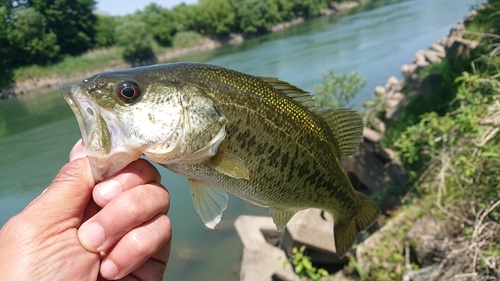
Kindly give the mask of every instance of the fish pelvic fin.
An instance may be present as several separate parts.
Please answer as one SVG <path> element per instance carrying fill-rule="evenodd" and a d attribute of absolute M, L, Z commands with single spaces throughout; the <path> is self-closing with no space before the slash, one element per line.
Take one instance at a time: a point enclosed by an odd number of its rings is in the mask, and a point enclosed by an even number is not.
<path fill-rule="evenodd" d="M 214 188 L 202 182 L 190 179 L 189 182 L 192 199 L 194 206 L 196 211 L 199 215 L 206 227 L 213 229 L 220 222 L 222 215 L 223 211 L 227 208 L 228 199 L 228 195 L 225 191 Z"/>
<path fill-rule="evenodd" d="M 328 126 L 337 140 L 340 157 L 351 155 L 356 151 L 361 141 L 364 127 L 362 119 L 360 115 L 356 111 L 348 109 L 328 109 L 317 113 L 326 121 Z"/>
<path fill-rule="evenodd" d="M 285 227 L 288 222 L 293 216 L 297 211 L 298 210 L 288 209 L 286 210 L 278 209 L 270 207 L 270 211 L 273 218 L 273 222 L 274 222 L 276 226 L 278 231 L 281 232 Z"/>
<path fill-rule="evenodd" d="M 358 196 L 361 201 L 360 208 L 357 214 L 350 219 L 335 219 L 334 230 L 334 237 L 336 252 L 339 257 L 343 257 L 350 249 L 354 243 L 359 232 L 363 231 L 376 221 L 380 215 L 380 208 L 363 194 L 358 192 Z"/>

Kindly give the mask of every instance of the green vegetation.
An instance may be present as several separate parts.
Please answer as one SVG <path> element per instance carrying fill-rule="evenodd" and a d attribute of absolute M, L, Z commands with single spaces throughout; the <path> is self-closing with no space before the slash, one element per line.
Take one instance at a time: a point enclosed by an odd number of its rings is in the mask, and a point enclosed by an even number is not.
<path fill-rule="evenodd" d="M 290 261 L 294 267 L 295 271 L 302 280 L 309 280 L 318 281 L 322 279 L 323 277 L 328 276 L 328 271 L 322 268 L 317 268 L 312 265 L 311 258 L 304 253 L 306 247 L 301 245 L 300 249 L 296 249 L 298 248 L 294 246 L 292 250 L 293 256 Z"/>
<path fill-rule="evenodd" d="M 355 96 L 366 84 L 366 79 L 355 72 L 348 75 L 345 72 L 340 75 L 335 74 L 334 70 L 331 70 L 327 73 L 323 73 L 323 83 L 314 87 L 315 90 L 314 95 L 315 104 L 319 109 L 331 108 L 351 107 L 350 102 Z"/>
<path fill-rule="evenodd" d="M 198 5 L 180 4 L 169 10 L 153 3 L 132 15 L 120 16 L 96 15 L 92 13 L 97 3 L 93 0 L 60 1 L 24 0 L 20 1 L 3 0 L 0 10 L 0 63 L 3 67 L 0 71 L 0 87 L 4 87 L 13 82 L 24 79 L 45 77 L 67 70 L 67 60 L 74 61 L 70 56 L 79 55 L 90 51 L 95 54 L 99 53 L 98 48 L 111 48 L 118 46 L 123 59 L 135 64 L 141 64 L 154 62 L 153 50 L 171 47 L 184 47 L 202 42 L 204 37 L 224 37 L 232 33 L 263 33 L 279 22 L 290 20 L 297 17 L 311 17 L 318 16 L 321 10 L 328 7 L 332 3 L 328 0 L 263 0 L 200 0 Z M 86 71 L 85 67 L 80 66 L 71 70 Z M 20 73 L 27 69 L 29 74 Z"/>
<path fill-rule="evenodd" d="M 458 264 L 462 273 L 476 280 L 496 280 L 500 278 L 500 269 L 498 257 L 500 250 L 500 207 L 500 197 L 498 189 L 500 185 L 500 74 L 500 0 L 490 0 L 488 5 L 479 11 L 472 21 L 466 24 L 466 32 L 470 39 L 480 40 L 480 45 L 468 56 L 432 65 L 420 73 L 422 81 L 429 75 L 439 75 L 442 81 L 439 88 L 425 97 L 421 96 L 410 103 L 403 111 L 398 121 L 389 123 L 383 144 L 395 150 L 399 155 L 413 182 L 412 199 L 399 211 L 409 222 L 415 220 L 414 212 L 430 213 L 450 235 L 446 248 L 445 256 L 437 266 L 441 273 Z M 405 266 L 404 247 L 409 226 L 403 223 L 390 235 L 386 235 L 381 244 L 372 253 L 373 263 L 368 272 L 363 273 L 367 280 L 402 280 L 402 270 Z M 408 208 L 417 206 L 419 211 Z M 354 262 L 350 267 L 356 269 Z"/>

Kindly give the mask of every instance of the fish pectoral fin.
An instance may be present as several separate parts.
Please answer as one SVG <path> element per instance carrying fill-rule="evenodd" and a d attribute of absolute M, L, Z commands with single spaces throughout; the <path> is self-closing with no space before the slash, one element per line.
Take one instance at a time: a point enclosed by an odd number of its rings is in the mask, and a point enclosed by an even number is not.
<path fill-rule="evenodd" d="M 189 182 L 192 199 L 196 211 L 205 225 L 205 226 L 212 229 L 220 222 L 222 215 L 223 211 L 227 208 L 228 200 L 228 196 L 226 192 L 212 187 L 202 182 L 190 179 Z"/>
<path fill-rule="evenodd" d="M 219 172 L 228 176 L 238 179 L 244 179 L 249 180 L 249 172 L 243 160 L 233 154 L 220 150 L 209 160 L 209 165 Z"/>
<path fill-rule="evenodd" d="M 270 208 L 270 211 L 273 218 L 273 220 L 279 232 L 280 231 L 281 232 L 289 221 L 297 211 L 298 210 L 283 210 L 274 208 Z"/>

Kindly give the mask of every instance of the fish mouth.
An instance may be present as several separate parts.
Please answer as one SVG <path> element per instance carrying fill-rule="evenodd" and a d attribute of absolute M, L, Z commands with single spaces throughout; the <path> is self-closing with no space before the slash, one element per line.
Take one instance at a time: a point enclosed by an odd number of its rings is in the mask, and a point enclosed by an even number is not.
<path fill-rule="evenodd" d="M 103 116 L 100 106 L 96 104 L 92 98 L 86 92 L 80 84 L 70 85 L 66 84 L 60 87 L 61 94 L 72 110 L 76 118 L 81 132 L 83 145 L 85 146 L 85 151 L 90 163 L 92 174 L 97 183 L 121 170 L 130 163 L 136 160 L 141 156 L 142 152 L 130 150 L 124 144 L 123 137 L 123 133 L 117 122 L 108 116 Z"/>
<path fill-rule="evenodd" d="M 60 87 L 61 94 L 72 110 L 77 120 L 78 125 L 81 132 L 83 145 L 88 148 L 90 140 L 90 138 L 93 134 L 94 127 L 96 116 L 91 102 L 88 97 L 83 94 L 83 89 L 78 85 L 68 85 L 66 84 Z"/>

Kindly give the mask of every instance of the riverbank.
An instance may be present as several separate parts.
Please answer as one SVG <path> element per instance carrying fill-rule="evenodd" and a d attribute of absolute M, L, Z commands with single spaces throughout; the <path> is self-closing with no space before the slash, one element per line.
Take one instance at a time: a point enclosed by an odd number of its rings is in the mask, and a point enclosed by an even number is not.
<path fill-rule="evenodd" d="M 34 92 L 38 92 L 42 89 L 48 90 L 59 87 L 65 83 L 77 82 L 93 75 L 101 72 L 132 67 L 132 64 L 124 60 L 114 60 L 105 66 L 91 67 L 79 67 L 61 75 L 60 73 L 17 81 L 6 87 L 0 88 L 0 100 L 10 98 L 18 95 L 29 94 Z M 215 49 L 225 45 L 241 44 L 247 39 L 262 35 L 263 34 L 253 35 L 249 36 L 245 34 L 231 34 L 225 38 L 210 38 L 206 37 L 202 43 L 182 48 L 172 48 L 165 50 L 155 52 L 156 60 L 162 62 L 171 60 L 196 53 Z M 338 13 L 346 13 L 350 10 L 369 2 L 369 0 L 362 0 L 364 1 L 354 2 L 349 1 L 338 3 L 333 3 L 331 8 L 325 9 L 321 11 L 320 16 L 328 16 Z M 269 28 L 268 32 L 276 32 L 304 22 L 307 19 L 301 16 L 290 21 L 279 23 L 273 27 Z M 88 60 L 92 59 L 92 55 L 85 54 L 81 56 L 89 56 Z M 93 50 L 88 53 L 99 52 L 99 50 Z M 120 50 L 116 48 L 116 53 Z"/>
<path fill-rule="evenodd" d="M 500 0 L 491 0 L 478 10 L 470 12 L 464 23 L 460 22 L 449 32 L 448 36 L 435 42 L 426 50 L 421 50 L 416 53 L 412 64 L 402 66 L 403 79 L 389 78 L 385 86 L 380 86 L 375 89 L 376 96 L 365 117 L 366 125 L 375 131 L 379 146 L 391 150 L 401 158 L 401 164 L 406 170 L 410 180 L 409 191 L 401 199 L 401 207 L 388 213 L 381 227 L 357 246 L 355 257 L 351 259 L 347 268 L 336 275 L 341 280 L 427 280 L 443 281 L 455 279 L 470 280 L 497 280 L 500 276 L 500 267 L 498 260 L 500 224 L 498 185 L 500 181 L 499 164 L 498 158 L 490 158 L 490 154 L 499 155 L 500 107 L 498 103 L 500 93 L 498 44 L 500 40 L 500 18 L 497 12 L 500 7 Z M 394 189 L 387 194 L 395 194 Z"/>

